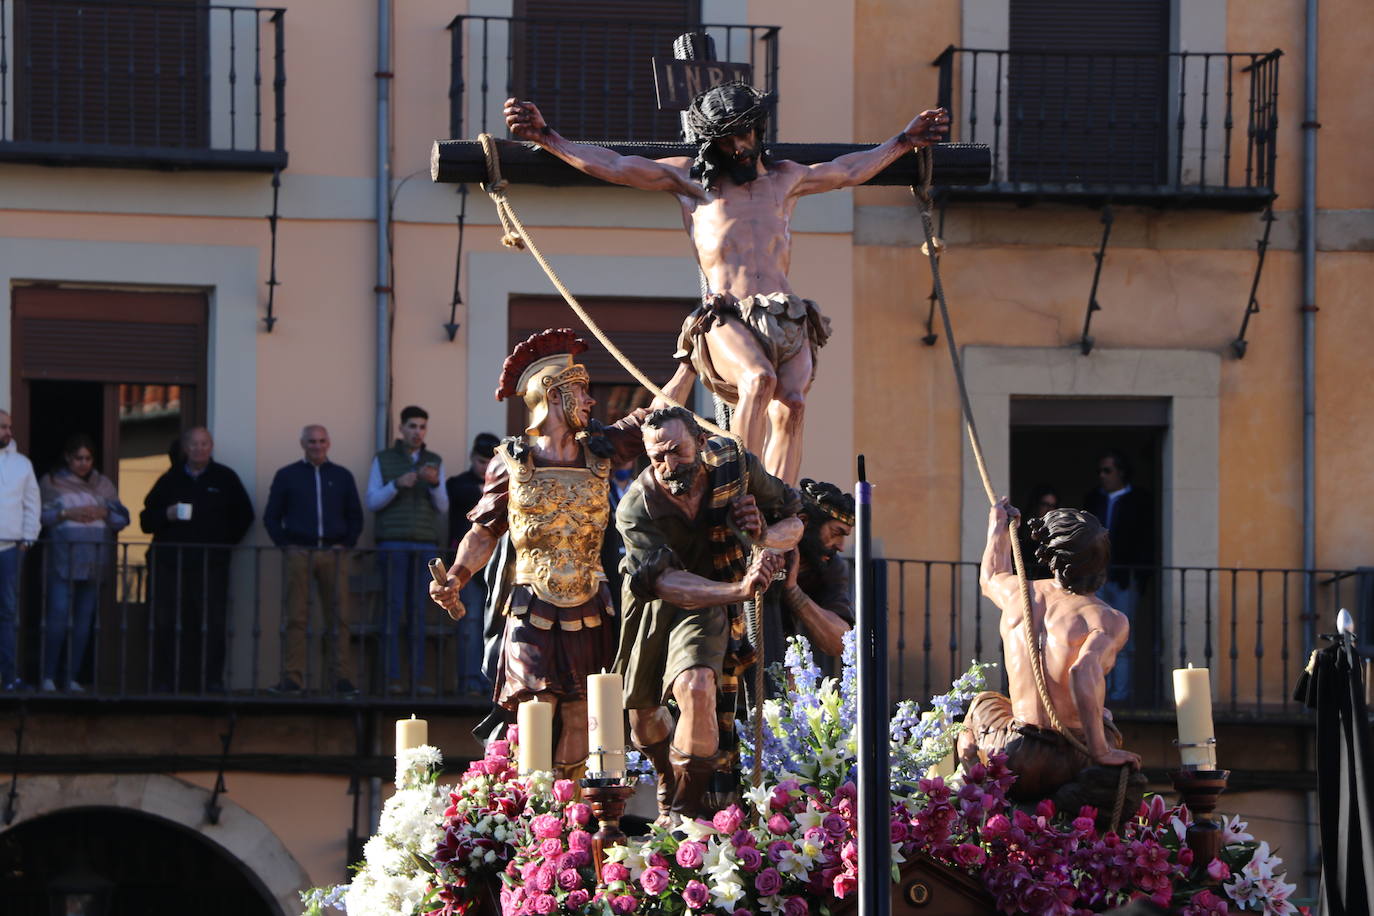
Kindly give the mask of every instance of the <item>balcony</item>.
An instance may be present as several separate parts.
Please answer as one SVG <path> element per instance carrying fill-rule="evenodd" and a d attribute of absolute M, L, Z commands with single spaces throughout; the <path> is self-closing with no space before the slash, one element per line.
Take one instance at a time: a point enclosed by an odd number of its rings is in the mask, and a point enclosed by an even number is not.
<path fill-rule="evenodd" d="M 704 33 L 713 39 L 720 60 L 751 64 L 754 85 L 765 91 L 777 90 L 779 27 L 752 25 L 715 25 L 642 21 L 459 15 L 451 21 L 450 136 L 458 139 L 495 129 L 505 136 L 501 111 L 506 98 L 516 96 L 536 101 L 549 123 L 565 137 L 583 140 L 679 140 L 679 112 L 657 110 L 652 58 L 672 58 L 673 39 L 686 32 Z M 777 117 L 770 119 L 769 139 L 777 139 Z"/>
<path fill-rule="evenodd" d="M 285 124 L 284 9 L 210 5 L 182 0 L 0 0 L 0 161 L 146 168 L 269 171 L 286 167 Z"/>
<path fill-rule="evenodd" d="M 361 709 L 410 711 L 429 707 L 480 715 L 489 709 L 489 697 L 466 690 L 458 665 L 466 647 L 462 630 L 425 597 L 424 569 L 417 567 L 412 598 L 422 606 L 423 628 L 387 623 L 384 571 L 389 552 L 358 549 L 340 557 L 351 603 L 346 627 L 323 614 L 313 587 L 303 633 L 305 691 L 283 695 L 271 689 L 282 680 L 288 641 L 288 552 L 274 547 L 214 548 L 230 567 L 224 623 L 213 625 L 209 584 L 191 567 L 206 562 L 206 553 L 187 544 L 179 576 L 149 574 L 145 544 L 120 543 L 94 618 L 86 659 L 61 659 L 63 669 L 74 668 L 83 693 L 28 691 L 26 702 L 77 706 L 115 702 L 142 709 L 293 707 L 336 713 Z M 1168 721 L 1174 716 L 1169 670 L 1190 663 L 1211 668 L 1219 721 L 1301 725 L 1308 712 L 1291 699 L 1292 687 L 1307 658 L 1302 648 L 1307 630 L 1331 629 L 1338 607 L 1358 608 L 1359 632 L 1374 633 L 1374 575 L 1367 571 L 1254 568 L 1150 567 L 1136 622 L 1135 680 L 1131 702 L 1111 704 L 1118 719 L 1141 722 Z M 877 590 L 889 628 L 895 697 L 923 700 L 941 692 L 973 659 L 1000 660 L 999 611 L 979 592 L 977 563 L 878 559 Z M 48 648 L 49 637 L 42 624 L 55 582 L 43 574 L 42 543 L 28 560 L 19 636 L 21 675 L 28 684 L 39 683 L 38 660 Z M 357 696 L 339 693 L 327 662 L 337 637 L 349 644 Z M 399 652 L 399 678 L 388 678 L 383 664 L 387 651 Z M 1303 593 L 1312 590 L 1314 620 L 1302 618 Z M 222 647 L 223 669 L 215 669 L 216 641 Z M 989 688 L 1004 687 L 995 671 Z"/>
<path fill-rule="evenodd" d="M 951 188 L 951 199 L 1130 203 L 1240 210 L 1261 210 L 1274 199 L 1278 101 L 1278 68 L 1282 51 L 1142 54 L 975 49 L 949 46 L 933 63 L 939 68 L 939 100 L 952 114 L 951 139 L 991 145 L 994 177 L 989 186 Z"/>

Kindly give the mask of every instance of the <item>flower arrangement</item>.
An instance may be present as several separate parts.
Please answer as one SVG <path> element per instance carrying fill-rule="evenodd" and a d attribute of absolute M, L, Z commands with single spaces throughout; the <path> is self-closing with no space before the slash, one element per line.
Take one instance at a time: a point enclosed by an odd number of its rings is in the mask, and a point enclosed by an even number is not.
<path fill-rule="evenodd" d="M 486 905 L 506 916 L 749 916 L 808 916 L 857 891 L 858 875 L 854 729 L 856 693 L 850 640 L 844 678 L 821 678 L 803 641 L 792 643 L 781 679 L 781 697 L 765 702 L 765 736 L 759 759 L 769 779 L 708 821 L 685 822 L 674 832 L 661 829 L 608 850 L 598 876 L 592 854 L 592 814 L 571 783 L 540 773 L 519 777 L 513 764 L 516 735 L 493 743 L 449 791 L 433 786 L 438 754 L 431 748 L 407 763 L 408 777 L 383 814 L 383 831 L 367 843 L 367 858 L 347 891 L 321 889 L 307 902 L 321 908 L 342 899 L 350 913 L 461 916 Z M 1005 797 L 1015 778 L 1000 757 L 938 777 L 931 768 L 949 756 L 960 727 L 956 719 L 982 685 L 987 666 L 974 665 L 924 711 L 911 702 L 899 705 L 891 727 L 893 771 L 890 835 L 895 874 L 902 863 L 921 854 L 979 879 L 1004 915 L 1084 916 L 1145 896 L 1189 916 L 1247 910 L 1277 916 L 1296 913 L 1279 859 L 1235 817 L 1223 825 L 1221 855 L 1201 868 L 1184 842 L 1191 813 L 1152 795 L 1119 831 L 1098 832 L 1095 809 L 1059 813 L 1048 800 L 1033 810 L 1018 808 Z M 499 886 L 499 900 L 483 897 Z"/>
<path fill-rule="evenodd" d="M 435 747 L 425 745 L 401 751 L 397 757 L 397 791 L 383 804 L 378 831 L 364 846 L 364 861 L 356 866 L 352 882 L 334 887 L 314 888 L 303 893 L 304 916 L 320 916 L 327 909 L 345 910 L 350 914 L 411 916 L 428 910 L 433 888 L 431 857 L 442 833 L 444 791 L 436 785 L 443 754 Z"/>

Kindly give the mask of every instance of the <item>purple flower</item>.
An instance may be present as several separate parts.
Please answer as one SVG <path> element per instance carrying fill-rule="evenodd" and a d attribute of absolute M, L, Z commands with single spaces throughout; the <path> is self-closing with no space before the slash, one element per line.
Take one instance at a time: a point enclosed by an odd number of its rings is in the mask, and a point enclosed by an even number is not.
<path fill-rule="evenodd" d="M 550 914 L 556 911 L 558 904 L 557 900 L 553 895 L 546 893 L 541 893 L 534 897 L 530 902 L 529 907 L 531 912 L 538 914 Z"/>
<path fill-rule="evenodd" d="M 611 898 L 611 904 L 612 910 L 617 914 L 626 914 L 634 912 L 638 905 L 636 900 L 633 896 L 627 895 L 621 895 Z"/>
<path fill-rule="evenodd" d="M 695 869 L 701 866 L 704 856 L 704 849 L 700 843 L 689 841 L 681 844 L 676 853 L 676 862 L 684 868 Z"/>
<path fill-rule="evenodd" d="M 790 896 L 784 901 L 783 910 L 783 916 L 808 916 L 809 910 L 809 906 L 805 898 L 798 896 Z"/>
<path fill-rule="evenodd" d="M 581 876 L 577 870 L 572 868 L 562 870 L 558 873 L 557 880 L 558 886 L 565 891 L 571 891 L 578 888 L 582 884 L 582 880 Z"/>
<path fill-rule="evenodd" d="M 639 881 L 645 892 L 652 895 L 659 895 L 667 889 L 669 882 L 669 875 L 666 869 L 661 867 L 649 867 L 641 874 Z"/>
<path fill-rule="evenodd" d="M 792 849 L 792 845 L 786 841 L 782 840 L 776 840 L 769 845 L 767 851 L 767 855 L 770 862 L 776 863 L 781 861 L 782 853 Z"/>
<path fill-rule="evenodd" d="M 762 855 L 755 846 L 741 846 L 736 848 L 736 855 L 741 867 L 745 871 L 751 873 L 757 871 L 761 867 L 763 859 Z"/>
<path fill-rule="evenodd" d="M 954 858 L 957 863 L 965 868 L 984 864 L 987 857 L 982 847 L 971 843 L 962 843 L 954 850 Z"/>
<path fill-rule="evenodd" d="M 756 840 L 752 833 L 747 829 L 741 828 L 733 833 L 731 837 L 731 843 L 737 848 L 751 847 L 756 845 Z"/>
<path fill-rule="evenodd" d="M 589 892 L 584 889 L 578 889 L 569 893 L 566 897 L 564 902 L 569 909 L 576 910 L 586 905 L 590 898 Z"/>
<path fill-rule="evenodd" d="M 837 813 L 832 812 L 825 815 L 822 822 L 822 827 L 831 837 L 841 837 L 848 831 L 848 824 L 846 819 Z"/>
<path fill-rule="evenodd" d="M 775 868 L 769 867 L 759 872 L 755 878 L 755 888 L 760 896 L 771 896 L 777 894 L 781 889 L 783 882 L 781 875 Z"/>
<path fill-rule="evenodd" d="M 707 886 L 698 881 L 691 879 L 683 889 L 683 900 L 687 907 L 695 910 L 705 906 L 709 899 L 709 891 Z"/>

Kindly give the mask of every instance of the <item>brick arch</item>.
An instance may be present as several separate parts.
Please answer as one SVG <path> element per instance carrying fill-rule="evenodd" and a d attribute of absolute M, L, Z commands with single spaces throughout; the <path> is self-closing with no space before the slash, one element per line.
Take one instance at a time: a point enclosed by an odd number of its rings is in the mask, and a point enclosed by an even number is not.
<path fill-rule="evenodd" d="M 259 882 L 281 916 L 293 916 L 301 910 L 299 892 L 311 886 L 310 878 L 278 837 L 261 820 L 223 795 L 216 801 L 222 810 L 218 824 L 209 824 L 204 814 L 210 791 L 174 777 L 155 774 L 78 774 L 23 777 L 19 784 L 18 814 L 10 828 L 47 815 L 76 808 L 124 808 L 163 819 L 193 831 L 237 862 Z"/>

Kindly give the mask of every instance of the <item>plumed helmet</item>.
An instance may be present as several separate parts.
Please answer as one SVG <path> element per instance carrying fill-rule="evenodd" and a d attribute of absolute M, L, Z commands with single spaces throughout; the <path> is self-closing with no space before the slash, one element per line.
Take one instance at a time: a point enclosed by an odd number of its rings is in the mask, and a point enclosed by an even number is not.
<path fill-rule="evenodd" d="M 530 435 L 538 435 L 542 423 L 548 418 L 548 400 L 573 383 L 590 384 L 586 367 L 575 362 L 574 357 L 588 349 L 588 345 L 570 328 L 542 330 L 521 342 L 504 362 L 499 384 L 495 394 L 497 401 L 514 396 L 522 397 L 529 412 L 525 432 Z M 565 411 L 570 423 L 577 424 L 575 412 Z"/>

